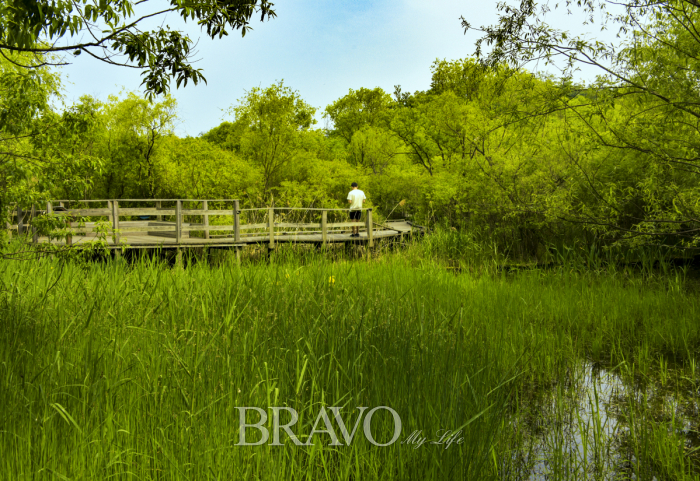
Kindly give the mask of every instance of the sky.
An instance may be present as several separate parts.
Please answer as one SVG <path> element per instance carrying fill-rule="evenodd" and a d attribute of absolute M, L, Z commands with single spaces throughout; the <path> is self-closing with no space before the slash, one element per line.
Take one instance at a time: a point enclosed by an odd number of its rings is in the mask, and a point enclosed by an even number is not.
<path fill-rule="evenodd" d="M 463 16 L 474 26 L 492 24 L 497 19 L 496 0 L 281 0 L 275 3 L 276 18 L 261 23 L 257 17 L 251 24 L 253 28 L 243 39 L 237 30 L 220 39 L 212 40 L 194 24 L 185 24 L 175 14 L 157 21 L 186 32 L 194 39 L 198 39 L 196 67 L 202 69 L 208 83 L 175 88 L 174 82 L 171 93 L 178 102 L 179 119 L 175 133 L 180 136 L 196 136 L 231 118 L 225 112 L 253 87 L 265 87 L 279 81 L 297 91 L 306 102 L 317 108 L 318 126 L 323 127 L 322 111 L 329 104 L 348 93 L 349 89 L 380 87 L 391 94 L 396 84 L 409 92 L 428 89 L 430 84 L 430 66 L 435 59 L 453 60 L 472 56 L 479 33 L 472 31 L 464 33 L 459 16 Z M 66 79 L 65 102 L 72 103 L 85 93 L 104 100 L 123 91 L 140 91 L 141 78 L 137 70 L 107 65 L 83 55 L 62 70 Z M 580 17 L 558 14 L 552 19 L 558 27 L 580 32 L 596 29 L 580 25 Z"/>

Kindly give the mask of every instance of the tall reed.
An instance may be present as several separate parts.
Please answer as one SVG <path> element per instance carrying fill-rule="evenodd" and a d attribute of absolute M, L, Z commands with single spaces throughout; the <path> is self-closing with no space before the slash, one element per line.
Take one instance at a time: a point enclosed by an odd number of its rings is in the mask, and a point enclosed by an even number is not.
<path fill-rule="evenodd" d="M 0 479 L 477 479 L 506 479 L 513 472 L 513 451 L 525 446 L 525 438 L 515 436 L 512 423 L 528 403 L 565 381 L 573 364 L 583 358 L 611 364 L 623 362 L 651 371 L 652 358 L 672 357 L 686 377 L 700 345 L 699 299 L 685 290 L 656 289 L 625 275 L 532 270 L 509 275 L 455 274 L 442 263 L 405 253 L 362 261 L 333 261 L 315 254 L 241 266 L 226 260 L 219 267 L 197 262 L 184 269 L 145 259 L 133 262 L 76 263 L 52 259 L 0 262 L 0 463 Z M 346 425 L 354 422 L 358 406 L 387 406 L 399 412 L 404 427 L 399 441 L 389 446 L 375 446 L 359 435 L 347 446 L 330 446 L 329 435 L 316 435 L 309 446 L 297 446 L 283 436 L 284 446 L 235 446 L 239 439 L 238 411 L 240 407 L 288 406 L 300 413 L 295 431 L 305 443 L 321 407 L 341 406 Z M 463 429 L 459 446 L 402 444 L 416 430 L 434 440 L 439 430 Z M 393 430 L 392 418 L 381 414 L 371 424 L 378 441 L 387 442 Z M 667 440 L 658 429 L 644 429 L 644 438 L 661 452 Z M 669 464 L 679 476 L 692 471 Z"/>

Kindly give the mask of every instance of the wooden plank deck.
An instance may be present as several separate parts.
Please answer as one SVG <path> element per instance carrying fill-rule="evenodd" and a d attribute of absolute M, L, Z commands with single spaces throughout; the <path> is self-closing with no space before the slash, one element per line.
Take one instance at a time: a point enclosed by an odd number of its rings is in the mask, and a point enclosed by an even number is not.
<path fill-rule="evenodd" d="M 240 247 L 257 244 L 269 244 L 270 240 L 269 233 L 265 232 L 242 235 L 239 241 L 235 241 L 233 234 L 225 236 L 213 236 L 208 239 L 197 237 L 187 237 L 183 235 L 178 243 L 174 232 L 159 231 L 153 232 L 123 233 L 120 237 L 121 243 L 133 248 L 160 248 L 195 247 Z M 372 234 L 373 239 L 384 239 L 398 237 L 412 232 L 421 230 L 404 221 L 392 221 L 381 224 L 376 224 Z M 318 244 L 323 243 L 323 235 L 317 231 L 307 233 L 299 231 L 276 231 L 274 237 L 274 243 L 311 243 Z M 333 232 L 329 231 L 326 236 L 326 243 L 366 243 L 369 239 L 366 232 L 360 232 L 360 237 L 350 237 L 350 231 Z M 95 240 L 94 234 L 72 236 L 72 246 Z M 119 248 L 119 243 L 115 244 L 113 239 L 110 235 L 106 240 L 110 248 Z M 66 245 L 66 240 L 51 240 L 52 245 Z M 43 237 L 38 237 L 37 244 L 47 243 L 49 238 Z M 189 228 L 196 231 L 197 225 L 191 224 Z M 127 227 L 125 222 L 120 226 Z"/>
<path fill-rule="evenodd" d="M 348 208 L 315 208 L 271 207 L 240 209 L 239 200 L 153 199 L 105 199 L 77 201 L 48 201 L 45 209 L 37 209 L 36 204 L 28 211 L 17 205 L 12 213 L 18 224 L 5 226 L 8 230 L 31 238 L 34 244 L 77 245 L 96 239 L 95 228 L 107 233 L 105 240 L 110 248 L 117 249 L 125 246 L 133 248 L 226 247 L 241 247 L 246 245 L 265 244 L 272 249 L 277 243 L 307 243 L 320 244 L 343 243 L 365 243 L 372 248 L 375 239 L 386 239 L 424 233 L 425 229 L 405 221 L 373 222 L 372 208 L 362 209 L 362 220 L 350 221 Z M 53 217 L 71 231 L 72 235 L 65 236 L 65 230 L 59 239 L 42 236 L 41 227 L 34 226 L 34 220 L 44 216 Z M 360 237 L 351 237 L 350 227 L 360 229 Z M 70 203 L 80 202 L 76 208 L 70 208 Z M 215 222 L 209 222 L 213 215 Z M 91 208 L 83 208 L 86 204 Z"/>

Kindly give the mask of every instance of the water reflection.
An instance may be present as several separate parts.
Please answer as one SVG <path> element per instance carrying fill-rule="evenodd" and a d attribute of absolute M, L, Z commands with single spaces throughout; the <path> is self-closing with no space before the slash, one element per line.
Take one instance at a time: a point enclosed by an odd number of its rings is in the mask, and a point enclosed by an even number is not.
<path fill-rule="evenodd" d="M 689 452 L 697 441 L 698 398 L 694 396 L 681 398 L 650 383 L 646 387 L 631 386 L 616 372 L 597 367 L 591 362 L 581 362 L 571 372 L 567 383 L 558 385 L 527 409 L 522 409 L 513 424 L 517 448 L 513 457 L 504 462 L 500 471 L 503 479 L 525 479 L 536 481 L 559 479 L 584 480 L 638 479 L 636 473 L 644 472 L 644 479 L 658 479 L 651 466 L 643 467 L 638 464 L 631 437 L 646 436 L 651 422 L 666 426 L 684 439 Z"/>

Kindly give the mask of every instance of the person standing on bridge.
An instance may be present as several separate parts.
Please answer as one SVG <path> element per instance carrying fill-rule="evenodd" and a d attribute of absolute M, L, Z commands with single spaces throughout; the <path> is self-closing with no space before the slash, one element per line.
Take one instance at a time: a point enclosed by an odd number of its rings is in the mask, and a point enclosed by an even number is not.
<path fill-rule="evenodd" d="M 347 199 L 350 205 L 350 218 L 351 222 L 360 222 L 361 217 L 363 201 L 367 199 L 363 191 L 358 189 L 358 184 L 354 181 L 351 185 L 352 189 L 348 194 Z M 359 227 L 353 226 L 352 229 L 352 233 L 349 237 L 360 237 L 359 232 Z"/>

